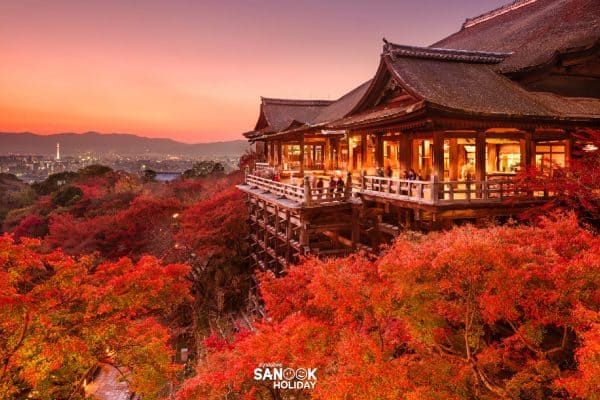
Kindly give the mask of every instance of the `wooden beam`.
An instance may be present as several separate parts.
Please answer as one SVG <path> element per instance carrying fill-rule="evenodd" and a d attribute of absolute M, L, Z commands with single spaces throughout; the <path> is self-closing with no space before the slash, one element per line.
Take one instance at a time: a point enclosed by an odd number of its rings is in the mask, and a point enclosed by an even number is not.
<path fill-rule="evenodd" d="M 311 233 L 319 233 L 325 231 L 333 231 L 352 228 L 351 227 L 351 222 L 339 222 L 341 223 L 336 223 L 313 225 L 308 225 L 307 230 Z"/>
<path fill-rule="evenodd" d="M 461 138 L 476 138 L 477 136 L 477 132 L 475 131 L 446 131 L 444 136 L 447 138 L 456 138 L 454 139 Z"/>
<path fill-rule="evenodd" d="M 345 246 L 352 248 L 353 244 L 352 240 L 350 240 L 344 237 L 337 232 L 329 231 L 325 231 L 321 233 L 327 237 Z"/>
<path fill-rule="evenodd" d="M 535 140 L 562 140 L 567 138 L 571 136 L 570 134 L 564 131 L 560 132 L 555 132 L 557 131 L 551 132 L 545 131 L 535 132 L 536 131 L 532 132 L 532 139 Z"/>

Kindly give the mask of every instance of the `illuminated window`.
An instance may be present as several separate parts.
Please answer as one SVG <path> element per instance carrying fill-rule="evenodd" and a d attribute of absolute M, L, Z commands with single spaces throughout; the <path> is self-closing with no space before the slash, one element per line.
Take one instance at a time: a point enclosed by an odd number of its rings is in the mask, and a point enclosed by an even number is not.
<path fill-rule="evenodd" d="M 536 167 L 543 172 L 550 172 L 557 167 L 565 167 L 565 146 L 563 141 L 556 141 L 554 142 L 539 142 L 536 146 Z"/>

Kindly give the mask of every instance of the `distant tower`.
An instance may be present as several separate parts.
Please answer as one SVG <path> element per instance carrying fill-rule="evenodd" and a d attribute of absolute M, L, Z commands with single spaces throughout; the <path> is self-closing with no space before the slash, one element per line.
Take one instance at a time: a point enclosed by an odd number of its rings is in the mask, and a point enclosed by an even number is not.
<path fill-rule="evenodd" d="M 56 145 L 56 160 L 60 160 L 60 145 L 58 142 Z"/>

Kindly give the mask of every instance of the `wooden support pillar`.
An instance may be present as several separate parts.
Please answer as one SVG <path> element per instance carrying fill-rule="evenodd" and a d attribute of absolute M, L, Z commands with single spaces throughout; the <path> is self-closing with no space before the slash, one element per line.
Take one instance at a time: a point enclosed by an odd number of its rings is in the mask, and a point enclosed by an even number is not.
<path fill-rule="evenodd" d="M 332 140 L 331 149 L 331 169 L 336 171 L 339 167 L 340 149 L 340 142 L 341 142 L 340 138 L 336 138 Z"/>
<path fill-rule="evenodd" d="M 292 234 L 291 213 L 288 209 L 285 213 L 286 217 L 286 251 L 285 255 L 286 263 L 289 265 L 291 258 L 291 245 L 290 243 Z"/>
<path fill-rule="evenodd" d="M 438 181 L 444 181 L 444 131 L 435 131 L 433 134 L 433 176 L 437 178 Z"/>
<path fill-rule="evenodd" d="M 399 159 L 400 171 L 400 177 L 404 171 L 409 171 L 412 166 L 412 148 L 410 138 L 408 133 L 401 133 L 400 144 L 399 142 L 400 148 L 400 155 Z"/>
<path fill-rule="evenodd" d="M 485 132 L 478 132 L 476 137 L 475 172 L 475 181 L 484 181 L 486 177 L 486 164 L 485 159 L 486 141 Z"/>
<path fill-rule="evenodd" d="M 350 199 L 350 198 L 352 195 L 352 176 L 351 172 L 348 172 L 347 174 L 344 191 L 344 196 L 346 200 Z"/>
<path fill-rule="evenodd" d="M 270 166 L 274 166 L 275 164 L 275 144 L 272 140 L 269 145 L 270 145 L 269 154 L 270 152 L 269 164 Z"/>
<path fill-rule="evenodd" d="M 310 206 L 312 202 L 312 192 L 310 184 L 309 178 L 310 177 L 306 176 L 303 179 L 303 188 L 304 192 L 303 201 L 303 205 L 308 206 Z"/>
<path fill-rule="evenodd" d="M 300 166 L 300 173 L 303 174 L 304 172 L 304 157 L 305 159 L 304 150 L 305 146 L 304 141 L 304 137 L 303 135 L 300 141 L 300 154 L 299 158 Z"/>
<path fill-rule="evenodd" d="M 411 229 L 412 227 L 412 219 L 413 221 L 412 214 L 412 210 L 410 209 L 403 209 L 404 222 L 403 225 L 405 229 Z"/>
<path fill-rule="evenodd" d="M 338 167 L 339 149 L 339 145 L 340 139 L 338 138 L 334 138 L 330 140 L 330 169 L 335 171 Z"/>
<path fill-rule="evenodd" d="M 353 163 L 354 158 L 354 154 L 353 143 L 354 139 L 349 132 L 348 135 L 347 140 L 345 145 L 347 146 L 347 170 L 349 171 L 353 171 L 355 170 L 357 166 Z"/>
<path fill-rule="evenodd" d="M 533 147 L 532 134 L 531 130 L 524 133 L 523 137 L 520 141 L 521 169 L 525 170 L 531 167 L 535 157 L 532 153 Z"/>
<path fill-rule="evenodd" d="M 438 231 L 442 229 L 442 222 L 438 215 L 436 213 L 432 213 L 432 218 L 430 222 L 430 230 L 433 231 Z"/>
<path fill-rule="evenodd" d="M 574 141 L 573 132 L 571 131 L 566 131 L 566 137 L 564 142 L 565 144 L 565 164 L 566 168 L 571 166 L 571 162 L 573 158 Z"/>
<path fill-rule="evenodd" d="M 361 161 L 360 170 L 362 171 L 366 170 L 367 166 L 367 153 L 368 149 L 367 138 L 367 134 L 362 132 L 361 137 L 361 148 L 360 146 L 361 152 Z"/>
<path fill-rule="evenodd" d="M 283 167 L 283 143 L 284 142 L 280 141 L 278 143 L 278 155 L 277 166 L 281 168 Z"/>
<path fill-rule="evenodd" d="M 455 181 L 459 179 L 458 160 L 458 139 L 454 138 L 449 139 L 449 164 L 450 162 L 449 179 L 451 181 Z"/>
<path fill-rule="evenodd" d="M 384 147 L 383 133 L 377 133 L 376 135 L 375 133 L 376 145 L 375 151 L 376 163 L 376 167 L 379 169 L 383 170 L 384 166 L 384 150 L 383 145 Z"/>
<path fill-rule="evenodd" d="M 381 215 L 376 215 L 373 219 L 373 231 L 371 237 L 371 246 L 373 250 L 377 252 L 381 243 L 381 233 L 379 229 L 379 224 L 381 221 Z"/>
<path fill-rule="evenodd" d="M 411 168 L 415 169 L 418 173 L 423 171 L 420 171 L 421 167 L 420 149 L 422 145 L 419 140 L 411 140 L 411 156 L 412 154 L 411 161 Z"/>
<path fill-rule="evenodd" d="M 306 254 L 310 251 L 310 235 L 308 229 L 308 224 L 309 222 L 304 215 L 300 215 L 300 228 L 299 242 L 303 252 Z"/>
<path fill-rule="evenodd" d="M 269 243 L 268 236 L 269 232 L 267 228 L 268 228 L 269 224 L 268 217 L 268 204 L 267 202 L 263 202 L 264 209 L 263 210 L 263 214 L 264 232 L 263 241 L 265 253 L 264 262 L 268 265 L 270 255 L 268 254 L 267 250 L 269 247 Z"/>
<path fill-rule="evenodd" d="M 265 141 L 264 143 L 263 141 L 264 156 L 265 158 L 264 157 L 265 162 L 269 162 L 270 153 L 269 150 L 269 142 Z"/>
<path fill-rule="evenodd" d="M 278 206 L 274 206 L 274 228 L 275 232 L 274 243 L 274 249 L 276 256 L 279 256 L 278 250 L 279 248 L 279 208 Z"/>
<path fill-rule="evenodd" d="M 323 163 L 324 171 L 326 172 L 331 168 L 330 165 L 330 158 L 331 160 L 330 153 L 330 147 L 331 147 L 329 138 L 326 138 L 325 141 L 323 149 Z"/>

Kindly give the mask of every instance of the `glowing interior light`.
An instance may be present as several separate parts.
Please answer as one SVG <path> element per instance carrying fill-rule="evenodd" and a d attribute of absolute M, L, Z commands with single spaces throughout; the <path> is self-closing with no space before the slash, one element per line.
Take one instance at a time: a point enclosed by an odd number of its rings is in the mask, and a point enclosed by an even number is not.
<path fill-rule="evenodd" d="M 598 146 L 592 143 L 587 143 L 583 148 L 584 151 L 588 152 L 592 152 L 598 150 Z"/>

